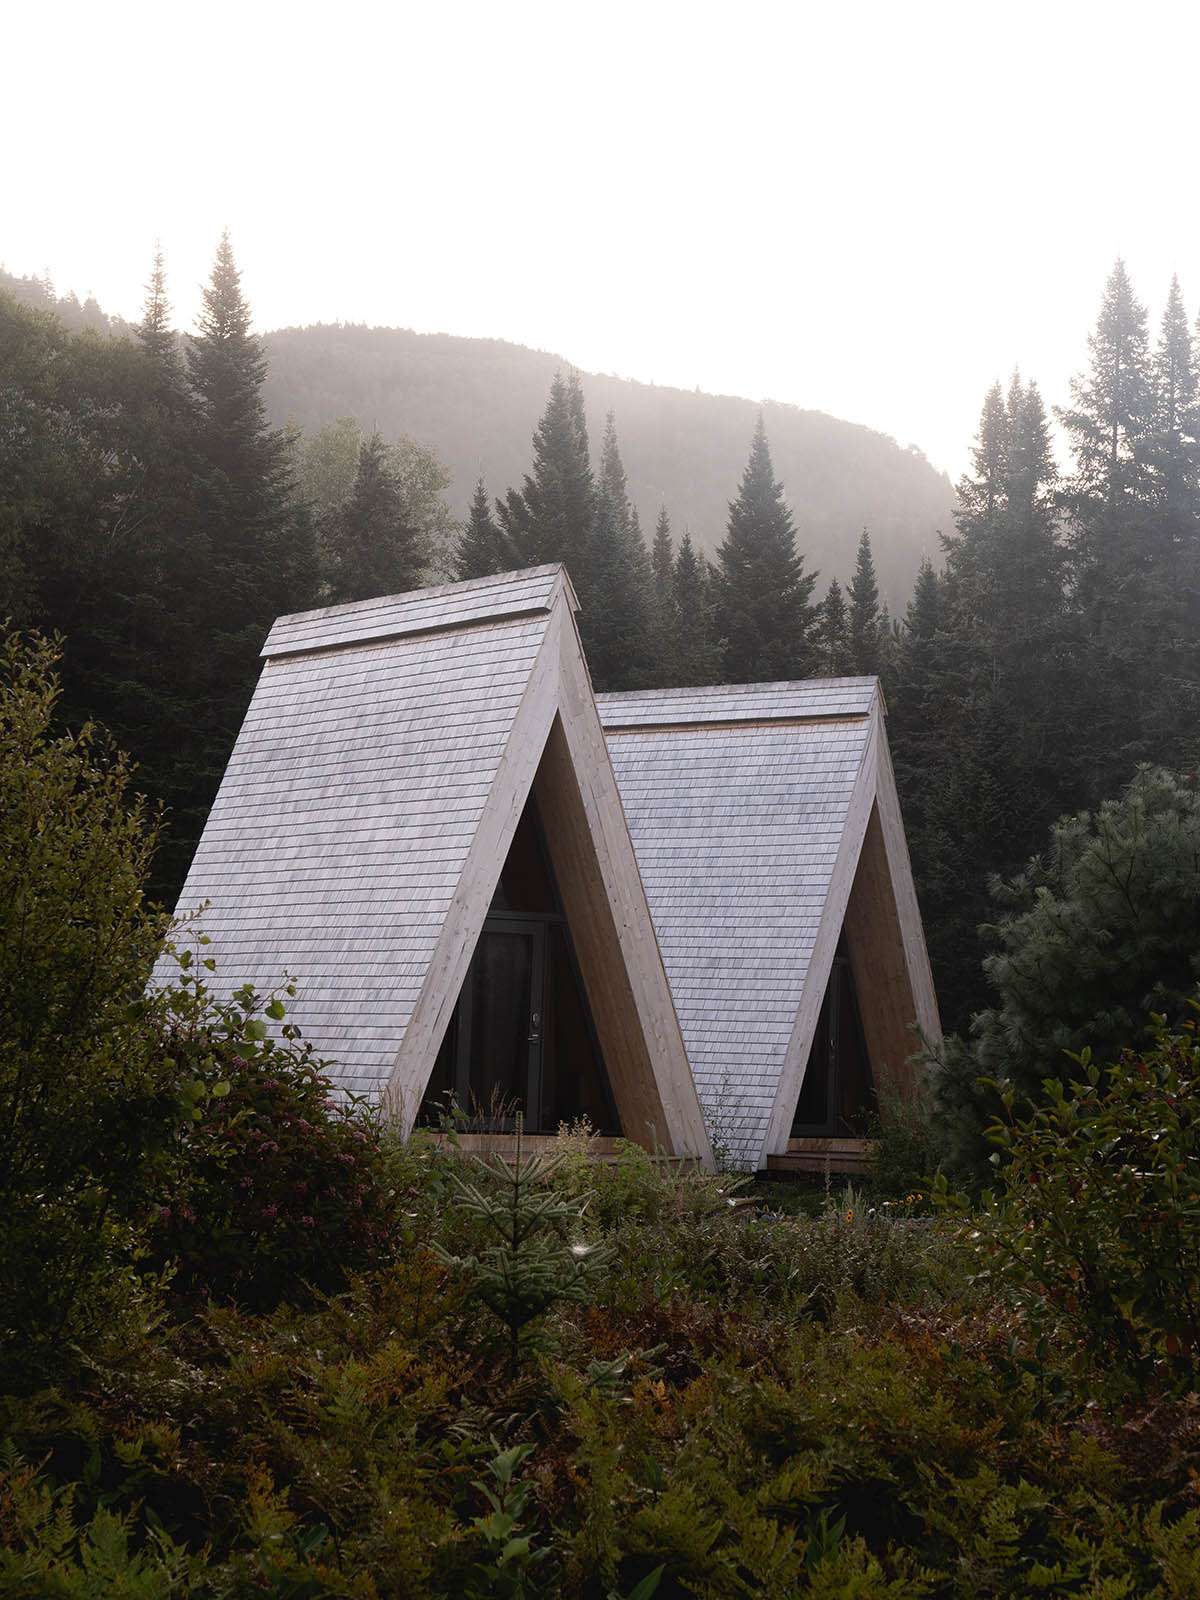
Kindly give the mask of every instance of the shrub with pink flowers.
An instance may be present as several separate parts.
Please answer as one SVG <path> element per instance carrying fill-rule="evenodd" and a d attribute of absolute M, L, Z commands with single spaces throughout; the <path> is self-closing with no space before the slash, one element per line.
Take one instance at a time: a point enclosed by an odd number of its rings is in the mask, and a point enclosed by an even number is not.
<path fill-rule="evenodd" d="M 213 963 L 186 950 L 177 953 L 182 975 L 167 997 L 168 1045 L 193 1093 L 193 1114 L 181 1137 L 175 1177 L 151 1225 L 151 1248 L 162 1264 L 173 1263 L 175 1291 L 230 1300 L 258 1309 L 343 1287 L 349 1276 L 392 1256 L 396 1212 L 381 1158 L 379 1127 L 368 1106 L 334 1092 L 319 1063 L 286 1016 L 283 992 L 264 996 L 246 986 L 224 1004 L 215 1000 L 201 973 Z"/>

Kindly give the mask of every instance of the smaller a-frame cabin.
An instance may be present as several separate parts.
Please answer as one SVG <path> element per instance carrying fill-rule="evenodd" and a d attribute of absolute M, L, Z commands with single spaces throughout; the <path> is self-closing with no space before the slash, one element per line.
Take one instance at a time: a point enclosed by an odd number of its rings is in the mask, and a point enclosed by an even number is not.
<path fill-rule="evenodd" d="M 266 640 L 262 673 L 179 901 L 181 915 L 208 901 L 201 923 L 214 945 L 218 985 L 272 988 L 286 972 L 299 986 L 290 1016 L 347 1090 L 379 1098 L 408 1129 L 444 1094 L 452 1094 L 494 1134 L 511 1129 L 517 1113 L 533 1138 L 586 1114 L 596 1129 L 711 1166 L 712 1154 L 576 631 L 576 602 L 564 569 L 558 565 L 280 618 Z"/>
<path fill-rule="evenodd" d="M 888 750 L 882 694 L 874 677 L 601 695 L 597 701 L 690 1060 L 715 1139 L 739 1164 L 751 1169 L 852 1172 L 863 1168 L 877 1092 L 886 1085 L 904 1091 L 912 1085 L 909 1059 L 925 1040 L 941 1037 L 936 1002 Z"/>

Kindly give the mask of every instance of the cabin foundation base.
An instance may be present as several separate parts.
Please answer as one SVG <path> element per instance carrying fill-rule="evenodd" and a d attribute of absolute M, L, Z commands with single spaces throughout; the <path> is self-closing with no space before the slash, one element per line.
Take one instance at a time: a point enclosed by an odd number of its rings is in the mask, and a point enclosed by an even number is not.
<path fill-rule="evenodd" d="M 767 1173 L 774 1176 L 823 1176 L 827 1173 L 840 1176 L 865 1176 L 869 1172 L 872 1148 L 871 1141 L 864 1138 L 811 1138 L 790 1138 L 786 1152 L 767 1157 Z"/>

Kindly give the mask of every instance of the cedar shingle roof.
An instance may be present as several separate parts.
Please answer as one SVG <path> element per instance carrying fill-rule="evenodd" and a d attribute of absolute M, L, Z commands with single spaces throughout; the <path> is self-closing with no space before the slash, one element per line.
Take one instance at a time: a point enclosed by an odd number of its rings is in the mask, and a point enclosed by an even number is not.
<path fill-rule="evenodd" d="M 738 1161 L 754 1166 L 764 1163 L 766 1135 L 857 780 L 868 748 L 879 689 L 874 677 L 601 695 L 596 699 L 693 1072 L 710 1124 Z"/>
<path fill-rule="evenodd" d="M 263 653 L 268 657 L 179 900 L 181 912 L 210 900 L 202 921 L 219 958 L 218 980 L 271 988 L 287 970 L 299 985 L 289 1013 L 319 1054 L 336 1062 L 338 1083 L 355 1092 L 374 1092 L 387 1080 L 449 909 L 549 622 L 548 605 L 562 570 L 556 567 L 484 587 L 484 607 L 477 603 L 472 584 L 279 619 Z"/>

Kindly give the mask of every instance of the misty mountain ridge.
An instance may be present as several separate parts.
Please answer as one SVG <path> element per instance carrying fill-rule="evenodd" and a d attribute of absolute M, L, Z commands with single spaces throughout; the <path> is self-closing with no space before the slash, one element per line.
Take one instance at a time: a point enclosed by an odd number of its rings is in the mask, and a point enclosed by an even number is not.
<path fill-rule="evenodd" d="M 865 426 L 791 404 L 689 390 L 581 370 L 594 455 L 607 411 L 613 411 L 629 490 L 647 536 L 665 503 L 677 538 L 688 529 L 698 547 L 712 555 L 724 536 L 729 503 L 736 494 L 758 412 L 763 411 L 775 469 L 795 516 L 798 543 L 809 571 L 820 571 L 819 594 L 831 578 L 849 579 L 861 528 L 869 527 L 882 594 L 895 612 L 904 610 L 922 555 L 939 556 L 938 531 L 950 528 L 955 493 L 947 474 L 937 471 L 919 451 Z M 403 433 L 432 449 L 451 473 L 447 498 L 455 517 L 463 516 L 480 475 L 494 497 L 520 484 L 531 460 L 531 440 L 555 373 L 573 365 L 565 357 L 502 340 L 352 324 L 316 324 L 277 330 L 262 335 L 270 366 L 264 391 L 272 420 L 313 429 L 347 415 L 391 438 Z M 133 325 L 103 311 L 92 297 L 57 296 L 48 277 L 17 277 L 0 269 L 0 284 L 25 302 L 55 313 L 73 331 L 128 336 Z"/>
<path fill-rule="evenodd" d="M 831 577 L 849 578 L 862 526 L 870 529 L 881 589 L 895 611 L 906 603 L 922 555 L 939 554 L 938 531 L 950 528 L 955 495 L 950 481 L 919 452 L 869 428 L 789 404 L 679 389 L 611 375 L 580 371 L 594 456 L 607 411 L 613 411 L 631 499 L 647 533 L 665 503 L 677 538 L 687 528 L 700 548 L 712 554 L 724 536 L 729 502 L 735 497 L 758 413 L 763 411 L 774 466 L 795 515 L 798 544 L 809 568 L 821 571 L 820 591 Z M 348 415 L 388 436 L 404 433 L 433 449 L 451 472 L 449 497 L 454 514 L 462 516 L 480 475 L 494 496 L 520 484 L 531 459 L 531 440 L 555 373 L 572 365 L 562 356 L 499 340 L 350 324 L 322 324 L 274 331 L 263 337 L 270 361 L 265 391 L 273 420 L 312 428 Z"/>

